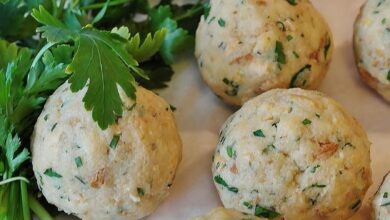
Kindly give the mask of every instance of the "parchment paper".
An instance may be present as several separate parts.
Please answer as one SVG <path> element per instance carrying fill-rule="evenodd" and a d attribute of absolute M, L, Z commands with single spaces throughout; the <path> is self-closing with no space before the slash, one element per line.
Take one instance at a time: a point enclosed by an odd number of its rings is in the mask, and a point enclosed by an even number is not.
<path fill-rule="evenodd" d="M 211 158 L 216 145 L 220 128 L 229 115 L 236 110 L 222 103 L 203 82 L 198 71 L 195 60 L 191 57 L 187 57 L 174 66 L 176 73 L 169 88 L 158 92 L 170 103 L 177 107 L 176 119 L 184 145 L 183 152 L 183 158 L 169 197 L 164 202 L 147 220 L 186 220 L 210 211 L 215 207 L 221 205 L 217 192 L 213 184 L 211 172 Z M 363 0 L 313 0 L 313 3 L 326 19 L 332 28 L 335 41 L 335 51 L 330 70 L 320 89 L 321 90 L 341 103 L 358 119 L 366 130 L 372 143 L 371 153 L 373 176 L 373 184 L 366 197 L 366 201 L 361 209 L 351 220 L 358 220 L 369 219 L 369 207 L 367 201 L 376 190 L 383 177 L 390 169 L 389 159 L 390 155 L 390 104 L 385 103 L 379 96 L 360 81 L 354 62 L 352 44 L 353 24 Z"/>

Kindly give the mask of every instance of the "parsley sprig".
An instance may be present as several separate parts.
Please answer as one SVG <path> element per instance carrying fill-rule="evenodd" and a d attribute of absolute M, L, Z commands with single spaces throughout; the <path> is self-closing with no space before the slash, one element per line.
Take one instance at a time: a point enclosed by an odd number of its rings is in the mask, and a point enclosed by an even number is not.
<path fill-rule="evenodd" d="M 37 29 L 47 40 L 49 44 L 55 44 L 68 45 L 72 44 L 77 45 L 74 49 L 74 56 L 72 61 L 67 68 L 67 72 L 72 74 L 69 80 L 73 92 L 81 91 L 85 86 L 88 89 L 83 99 L 86 109 L 92 111 L 92 117 L 102 129 L 106 129 L 107 127 L 115 122 L 116 118 L 122 115 L 122 102 L 118 90 L 118 85 L 125 91 L 126 95 L 134 99 L 136 87 L 135 75 L 148 80 L 147 76 L 139 67 L 139 62 L 132 56 L 131 52 L 141 60 L 146 60 L 156 53 L 162 44 L 166 30 L 162 29 L 158 31 L 154 34 L 154 38 L 149 34 L 141 46 L 138 34 L 129 40 L 130 35 L 127 28 L 118 29 L 122 32 L 114 31 L 111 32 L 98 30 L 90 26 L 78 29 L 67 26 L 58 19 L 50 14 L 43 6 L 39 6 L 39 10 L 34 9 L 32 15 L 37 21 L 44 25 Z"/>

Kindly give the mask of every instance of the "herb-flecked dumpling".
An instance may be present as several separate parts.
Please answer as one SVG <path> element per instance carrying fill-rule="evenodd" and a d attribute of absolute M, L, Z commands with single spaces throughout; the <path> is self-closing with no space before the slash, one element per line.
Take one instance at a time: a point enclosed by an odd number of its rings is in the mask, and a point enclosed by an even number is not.
<path fill-rule="evenodd" d="M 118 119 L 116 124 L 110 126 L 103 132 L 93 120 L 91 113 L 85 110 L 82 100 L 87 88 L 72 94 L 68 83 L 65 83 L 49 98 L 42 113 L 38 119 L 32 138 L 32 160 L 34 172 L 40 189 L 49 203 L 56 205 L 59 209 L 84 219 L 96 220 L 101 219 L 139 219 L 152 213 L 167 195 L 175 177 L 176 170 L 181 159 L 182 144 L 175 123 L 173 114 L 168 104 L 152 92 L 139 87 L 136 92 L 137 98 L 135 102 L 131 99 L 120 89 L 120 95 L 124 105 L 123 115 Z"/>
<path fill-rule="evenodd" d="M 299 87 L 309 89 L 316 89 L 320 84 L 326 74 L 333 52 L 333 45 L 332 34 L 326 22 L 308 0 L 224 0 L 210 0 L 211 7 L 209 13 L 202 17 L 196 35 L 196 50 L 195 54 L 204 80 L 219 97 L 226 102 L 235 105 L 241 105 L 246 101 L 270 89 L 279 88 Z"/>
<path fill-rule="evenodd" d="M 213 209 L 211 212 L 203 216 L 197 217 L 192 220 L 266 220 L 266 218 L 261 218 L 251 215 L 246 214 L 233 209 L 227 209 L 220 207 Z"/>
<path fill-rule="evenodd" d="M 373 212 L 372 211 L 373 216 L 373 220 L 386 220 L 390 219 L 390 176 L 388 173 L 384 178 L 382 183 L 379 187 L 379 188 L 374 197 L 372 200 L 372 204 Z"/>
<path fill-rule="evenodd" d="M 323 219 L 332 220 L 347 219 L 358 210 L 371 183 L 370 152 L 370 143 L 364 130 L 354 118 L 339 104 L 319 92 L 294 88 L 296 89 L 277 89 L 269 91 L 245 103 L 241 109 L 228 119 L 221 131 L 220 138 L 214 157 L 212 167 L 213 179 L 225 208 L 232 208 L 261 217 L 282 217 L 286 220 L 304 220 Z"/>
<path fill-rule="evenodd" d="M 362 80 L 375 90 L 387 100 L 390 101 L 390 0 L 368 0 L 362 8 L 360 14 L 355 23 L 354 44 L 356 61 Z"/>

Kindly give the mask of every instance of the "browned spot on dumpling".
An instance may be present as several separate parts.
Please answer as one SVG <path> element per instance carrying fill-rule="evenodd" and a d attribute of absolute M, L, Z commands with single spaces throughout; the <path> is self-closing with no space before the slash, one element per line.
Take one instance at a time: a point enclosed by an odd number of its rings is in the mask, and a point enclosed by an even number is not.
<path fill-rule="evenodd" d="M 252 60 L 253 59 L 253 55 L 250 53 L 247 54 L 236 58 L 230 62 L 231 66 L 233 64 L 240 64 L 245 61 L 248 62 Z"/>
<path fill-rule="evenodd" d="M 315 59 L 313 60 L 319 61 L 319 52 L 320 51 L 316 50 L 312 52 L 309 57 L 311 59 Z"/>
<path fill-rule="evenodd" d="M 260 6 L 264 6 L 267 5 L 266 1 L 264 0 L 256 0 L 256 4 Z"/>
<path fill-rule="evenodd" d="M 234 165 L 230 167 L 230 172 L 234 173 L 235 174 L 239 173 L 238 172 L 238 170 L 236 164 L 234 164 Z"/>
<path fill-rule="evenodd" d="M 102 185 L 104 184 L 105 180 L 105 169 L 103 168 L 101 169 L 97 172 L 95 176 L 90 182 L 90 186 L 93 188 L 98 188 Z"/>
<path fill-rule="evenodd" d="M 318 143 L 319 148 L 317 152 L 315 154 L 315 158 L 318 159 L 327 159 L 333 155 L 338 149 L 339 144 L 328 142 L 320 142 Z"/>

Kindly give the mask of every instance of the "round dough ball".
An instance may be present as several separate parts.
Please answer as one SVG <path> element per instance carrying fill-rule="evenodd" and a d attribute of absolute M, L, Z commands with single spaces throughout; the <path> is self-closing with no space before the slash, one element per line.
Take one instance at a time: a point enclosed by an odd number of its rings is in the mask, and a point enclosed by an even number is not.
<path fill-rule="evenodd" d="M 261 217 L 275 217 L 279 215 L 286 220 L 305 220 L 322 219 L 333 220 L 346 219 L 355 213 L 359 208 L 367 190 L 371 183 L 370 152 L 370 143 L 365 132 L 356 120 L 337 103 L 319 92 L 299 89 L 276 89 L 263 94 L 249 101 L 226 122 L 221 132 L 219 142 L 214 157 L 212 168 L 213 178 L 224 206 Z"/>
<path fill-rule="evenodd" d="M 175 123 L 174 116 L 166 102 L 152 92 L 139 87 L 136 92 L 137 98 L 136 103 L 120 90 L 120 94 L 124 105 L 124 111 L 122 116 L 116 124 L 103 131 L 98 126 L 93 120 L 91 113 L 86 111 L 82 102 L 86 89 L 76 93 L 72 93 L 68 83 L 64 83 L 48 100 L 42 113 L 38 119 L 32 138 L 32 160 L 34 172 L 39 186 L 43 194 L 49 203 L 56 205 L 59 209 L 84 219 L 139 219 L 152 213 L 167 195 L 174 179 L 177 167 L 181 159 L 182 144 Z"/>
<path fill-rule="evenodd" d="M 355 56 L 360 75 L 363 80 L 380 94 L 387 100 L 390 101 L 390 1 L 376 0 L 368 0 L 361 10 L 361 12 L 355 23 L 354 44 L 355 52 Z"/>
<path fill-rule="evenodd" d="M 248 100 L 266 91 L 277 88 L 299 87 L 309 89 L 316 89 L 326 74 L 333 52 L 332 34 L 326 22 L 308 0 L 289 1 L 283 0 L 210 0 L 211 9 L 208 15 L 202 17 L 196 34 L 196 49 L 195 53 L 203 78 L 215 93 L 219 97 L 226 102 L 235 105 L 241 105 Z"/>
<path fill-rule="evenodd" d="M 384 178 L 384 179 L 382 183 L 374 197 L 372 201 L 373 214 L 373 218 L 371 219 L 380 220 L 386 220 L 390 219 L 390 174 L 387 174 Z"/>
<path fill-rule="evenodd" d="M 255 216 L 248 215 L 248 214 L 237 211 L 233 209 L 227 209 L 220 207 L 213 209 L 211 212 L 206 215 L 192 219 L 195 220 L 239 220 L 243 219 L 248 220 L 266 220 L 266 218 L 259 218 Z"/>

